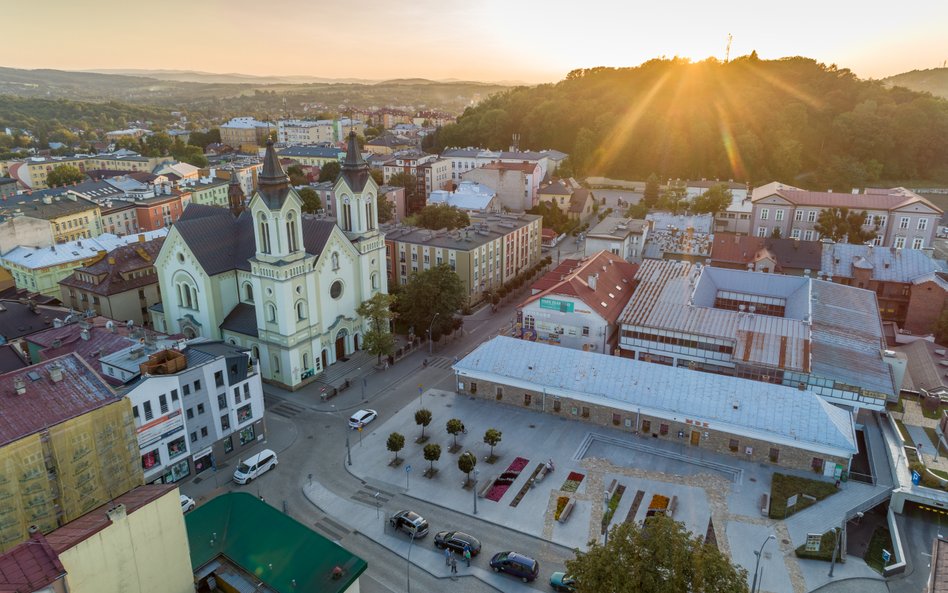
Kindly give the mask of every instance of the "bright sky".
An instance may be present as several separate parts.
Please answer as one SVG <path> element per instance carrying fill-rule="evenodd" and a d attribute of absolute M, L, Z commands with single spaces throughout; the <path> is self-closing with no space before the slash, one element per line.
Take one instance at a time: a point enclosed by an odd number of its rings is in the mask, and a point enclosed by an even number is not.
<path fill-rule="evenodd" d="M 74 70 L 108 68 L 174 69 L 270 75 L 307 75 L 324 77 L 381 79 L 401 77 L 536 82 L 557 81 L 574 68 L 601 66 L 633 66 L 654 57 L 677 55 L 697 60 L 712 56 L 723 60 L 728 33 L 733 34 L 732 57 L 756 50 L 762 59 L 799 55 L 849 68 L 862 78 L 879 78 L 909 70 L 939 67 L 948 57 L 948 0 L 913 0 L 905 3 L 874 0 L 661 0 L 648 2 L 624 0 L 417 0 L 359 2 L 339 0 L 2 0 L 4 18 L 2 66 Z"/>

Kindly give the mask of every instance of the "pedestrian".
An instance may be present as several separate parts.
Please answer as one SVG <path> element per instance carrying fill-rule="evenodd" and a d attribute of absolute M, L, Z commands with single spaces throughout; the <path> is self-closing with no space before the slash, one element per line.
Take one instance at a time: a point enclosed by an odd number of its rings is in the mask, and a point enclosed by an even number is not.
<path fill-rule="evenodd" d="M 466 561 L 468 569 L 470 567 L 471 559 L 471 550 L 470 546 L 466 545 L 465 544 L 463 555 Z"/>
<path fill-rule="evenodd" d="M 451 551 L 449 548 L 445 548 L 444 557 L 445 555 L 445 562 L 446 566 L 450 565 L 451 557 Z"/>
<path fill-rule="evenodd" d="M 387 371 L 389 367 L 389 364 L 387 360 L 386 360 L 384 364 L 384 368 L 383 370 Z"/>
<path fill-rule="evenodd" d="M 457 560 L 456 558 L 452 556 L 451 559 L 451 571 L 452 575 L 456 574 L 458 573 L 457 566 Z"/>

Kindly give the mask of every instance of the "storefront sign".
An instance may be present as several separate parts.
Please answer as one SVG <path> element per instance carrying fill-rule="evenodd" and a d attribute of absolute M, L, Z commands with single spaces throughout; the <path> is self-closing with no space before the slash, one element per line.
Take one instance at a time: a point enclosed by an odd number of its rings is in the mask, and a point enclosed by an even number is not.
<path fill-rule="evenodd" d="M 540 308 L 554 310 L 566 313 L 572 313 L 574 310 L 574 303 L 545 297 L 541 297 L 540 302 Z"/>
<path fill-rule="evenodd" d="M 183 417 L 180 409 L 166 415 L 156 418 L 149 422 L 140 426 L 137 430 L 137 436 L 140 448 L 143 449 L 171 435 L 184 429 Z"/>
<path fill-rule="evenodd" d="M 208 447 L 194 454 L 192 457 L 195 461 L 201 458 L 211 454 L 212 452 L 212 447 Z"/>

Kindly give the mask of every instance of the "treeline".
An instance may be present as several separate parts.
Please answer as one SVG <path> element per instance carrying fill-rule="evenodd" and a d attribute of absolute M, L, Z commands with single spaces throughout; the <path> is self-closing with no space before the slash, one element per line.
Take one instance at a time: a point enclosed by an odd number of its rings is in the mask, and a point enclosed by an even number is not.
<path fill-rule="evenodd" d="M 776 180 L 803 186 L 846 190 L 875 182 L 925 180 L 948 182 L 948 101 L 898 87 L 889 89 L 879 82 L 859 80 L 852 72 L 799 57 L 765 61 L 753 54 L 725 63 L 712 59 L 694 64 L 682 59 L 655 59 L 634 68 L 597 68 L 573 71 L 560 83 L 508 90 L 466 110 L 457 123 L 445 127 L 427 141 L 426 148 L 437 151 L 450 146 L 485 146 L 496 150 L 510 146 L 512 134 L 519 134 L 521 148 L 538 150 L 553 148 L 569 153 L 572 173 L 640 180 L 655 172 L 662 178 L 716 178 L 763 183 Z"/>

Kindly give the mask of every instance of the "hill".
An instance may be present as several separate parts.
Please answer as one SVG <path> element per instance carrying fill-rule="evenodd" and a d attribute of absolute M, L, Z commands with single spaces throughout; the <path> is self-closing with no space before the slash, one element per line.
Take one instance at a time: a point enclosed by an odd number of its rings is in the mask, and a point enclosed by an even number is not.
<path fill-rule="evenodd" d="M 883 82 L 888 86 L 901 86 L 913 90 L 921 92 L 928 92 L 936 96 L 948 99 L 948 68 L 934 68 L 936 69 L 919 70 L 915 70 L 883 79 Z"/>
<path fill-rule="evenodd" d="M 340 79 L 327 78 L 312 76 L 262 76 L 237 73 L 212 73 L 199 71 L 181 70 L 117 69 L 82 70 L 83 72 L 152 78 L 158 80 L 183 82 L 266 85 L 271 84 L 349 83 L 358 84 L 374 84 L 376 80 L 350 78 Z"/>
<path fill-rule="evenodd" d="M 570 153 L 574 173 L 640 180 L 654 172 L 664 178 L 717 178 L 756 182 L 779 180 L 801 186 L 842 190 L 893 180 L 948 180 L 948 101 L 900 88 L 888 88 L 879 81 L 861 81 L 852 72 L 802 57 L 765 61 L 753 54 L 725 63 L 712 59 L 696 63 L 680 59 L 655 59 L 633 68 L 597 68 L 573 71 L 560 83 L 513 89 L 493 96 L 465 112 L 456 123 L 443 128 L 426 142 L 427 149 L 438 150 L 447 146 L 487 146 L 494 149 L 508 147 L 512 134 L 520 134 L 520 148 L 539 150 L 553 148 Z"/>

